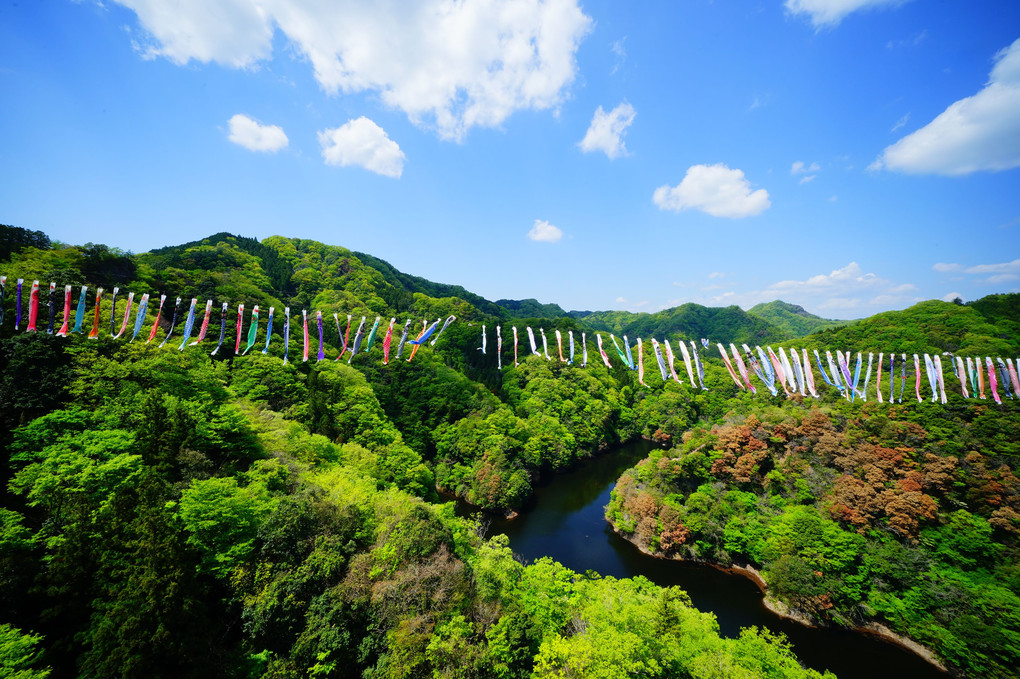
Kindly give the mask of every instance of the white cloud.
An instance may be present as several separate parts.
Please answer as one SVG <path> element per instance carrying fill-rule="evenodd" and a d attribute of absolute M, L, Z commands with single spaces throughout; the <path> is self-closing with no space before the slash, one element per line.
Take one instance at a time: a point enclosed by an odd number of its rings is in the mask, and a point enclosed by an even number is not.
<path fill-rule="evenodd" d="M 289 142 L 288 138 L 281 127 L 273 125 L 264 125 L 242 114 L 236 114 L 228 120 L 229 132 L 228 139 L 232 142 L 252 151 L 274 152 L 286 147 Z"/>
<path fill-rule="evenodd" d="M 661 209 L 679 212 L 686 209 L 697 209 L 716 217 L 740 218 L 758 215 L 771 205 L 766 189 L 760 189 L 753 191 L 743 172 L 720 163 L 715 165 L 694 165 L 689 168 L 682 182 L 675 187 L 663 186 L 656 189 L 653 195 L 653 202 Z"/>
<path fill-rule="evenodd" d="M 628 154 L 622 139 L 627 129 L 632 123 L 636 114 L 634 109 L 628 102 L 623 102 L 607 114 L 601 106 L 598 107 L 584 138 L 578 143 L 583 152 L 602 151 L 611 159 Z"/>
<path fill-rule="evenodd" d="M 311 64 L 316 79 L 327 94 L 374 91 L 386 105 L 402 110 L 415 124 L 435 129 L 443 139 L 461 140 L 472 127 L 497 127 L 516 110 L 556 110 L 577 73 L 576 53 L 580 42 L 592 28 L 592 21 L 573 0 L 459 0 L 397 0 L 381 3 L 352 0 L 194 0 L 116 0 L 135 11 L 152 44 L 143 50 L 147 57 L 161 56 L 183 65 L 192 59 L 239 68 L 250 68 L 271 57 L 274 26 L 288 38 L 295 51 Z"/>
<path fill-rule="evenodd" d="M 958 270 L 962 267 L 956 263 L 948 263 L 938 262 L 932 266 L 933 270 L 940 272 L 950 272 Z"/>
<path fill-rule="evenodd" d="M 978 274 L 1017 273 L 1020 273 L 1020 259 L 1016 259 L 1010 262 L 990 264 L 984 264 L 972 266 L 965 269 L 965 273 Z"/>
<path fill-rule="evenodd" d="M 721 272 L 713 272 L 709 274 L 708 278 L 711 279 L 724 278 L 725 274 Z"/>
<path fill-rule="evenodd" d="M 325 130 L 318 133 L 323 157 L 327 164 L 337 166 L 358 166 L 379 174 L 398 179 L 402 174 L 405 157 L 398 144 L 390 139 L 384 130 L 371 120 L 363 116 L 339 127 Z"/>
<path fill-rule="evenodd" d="M 817 162 L 812 162 L 809 166 L 802 161 L 795 161 L 791 167 L 790 174 L 794 176 L 801 174 L 816 173 L 821 169 Z"/>
<path fill-rule="evenodd" d="M 909 113 L 902 116 L 893 126 L 890 131 L 895 132 L 906 125 L 910 117 Z"/>
<path fill-rule="evenodd" d="M 785 7 L 791 14 L 809 14 L 813 25 L 817 28 L 837 26 L 849 13 L 863 9 L 902 4 L 903 0 L 786 0 Z"/>
<path fill-rule="evenodd" d="M 868 168 L 873 170 L 884 169 L 916 174 L 964 175 L 979 171 L 1002 171 L 1020 166 L 1020 43 L 1019 39 L 997 54 L 987 85 L 975 95 L 956 101 L 930 123 L 886 148 Z"/>
<path fill-rule="evenodd" d="M 563 234 L 562 230 L 555 226 L 550 224 L 548 221 L 536 219 L 532 227 L 526 236 L 533 241 L 555 243 L 561 240 Z"/>
<path fill-rule="evenodd" d="M 1009 282 L 1020 279 L 1020 275 L 1013 273 L 1003 273 L 999 274 L 993 275 L 984 280 L 984 283 L 996 285 L 999 284 Z"/>
<path fill-rule="evenodd" d="M 950 292 L 942 297 L 942 301 L 951 302 L 957 298 L 964 299 L 962 294 L 958 292 Z"/>
<path fill-rule="evenodd" d="M 622 296 L 618 296 L 615 301 L 617 303 L 625 303 L 628 301 Z"/>

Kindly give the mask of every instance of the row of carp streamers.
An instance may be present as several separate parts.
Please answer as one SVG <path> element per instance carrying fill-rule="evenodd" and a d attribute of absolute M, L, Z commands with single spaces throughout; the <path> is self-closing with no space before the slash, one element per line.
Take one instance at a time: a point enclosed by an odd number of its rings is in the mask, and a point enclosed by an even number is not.
<path fill-rule="evenodd" d="M 789 398 L 797 394 L 819 398 L 808 350 L 760 348 L 742 344 L 743 356 L 734 343 L 729 344 L 730 354 L 720 342 L 715 344 L 736 387 L 757 394 L 751 375 L 756 376 L 774 396 L 781 389 Z M 987 357 L 965 358 L 945 353 L 964 397 L 986 399 L 986 387 L 997 404 L 1001 404 L 999 384 L 1007 398 L 1020 398 L 1020 380 L 1013 360 Z M 851 402 L 858 398 L 867 401 L 871 375 L 876 372 L 875 397 L 884 403 L 882 380 L 885 353 L 869 353 L 862 383 L 863 354 L 858 351 L 852 371 L 852 352 L 825 351 L 827 370 L 817 349 L 813 351 L 815 363 L 823 381 Z M 50 283 L 46 332 L 60 336 L 83 332 L 88 286 L 82 286 L 70 330 L 72 286 L 65 286 L 63 324 L 54 332 L 56 314 L 55 283 Z M 363 315 L 351 342 L 352 315 L 347 315 L 346 330 L 342 332 L 339 314 L 333 315 L 337 331 L 343 342 L 337 361 L 349 352 L 348 363 L 360 350 L 371 351 L 383 317 L 377 316 L 366 338 L 364 331 L 367 318 Z M 406 343 L 413 346 L 408 362 L 428 340 L 433 346 L 456 316 L 425 322 L 415 338 L 408 340 L 413 320 L 405 321 L 395 356 L 400 360 Z M 706 390 L 704 365 L 695 341 L 675 340 L 692 386 Z M 199 299 L 192 298 L 178 350 L 200 343 L 206 336 L 214 303 L 208 299 L 197 337 L 191 342 Z M 942 356 L 922 354 L 932 401 L 947 402 Z M 669 340 L 650 341 L 662 380 L 683 383 L 675 368 L 676 358 Z M 623 350 L 613 334 L 609 334 L 614 350 L 624 366 L 637 371 L 639 383 L 644 386 L 644 349 L 642 338 L 636 340 L 638 359 L 635 365 L 627 335 L 623 336 Z M 245 349 L 241 350 L 244 303 L 238 306 L 234 353 L 246 355 L 256 344 L 259 324 L 259 305 L 253 307 Z M 907 384 L 908 354 L 900 353 L 899 390 L 896 394 L 896 354 L 890 352 L 888 401 L 902 403 Z M 119 330 L 117 326 L 116 306 L 119 287 L 113 289 L 109 334 L 118 339 L 127 332 L 135 294 L 130 291 Z M 34 280 L 29 294 L 26 332 L 37 332 L 40 301 L 39 282 Z M 568 350 L 565 357 L 562 331 L 554 330 L 559 361 L 574 365 L 576 345 L 573 330 L 567 331 Z M 532 354 L 553 361 L 545 331 L 540 327 L 541 353 L 532 327 L 525 327 Z M 138 303 L 130 341 L 134 341 L 143 330 L 151 297 L 145 293 Z M 97 288 L 90 338 L 98 338 L 103 288 Z M 228 303 L 222 303 L 219 340 L 211 355 L 216 355 L 222 347 L 227 331 Z M 922 402 L 920 357 L 912 353 L 915 397 Z M 162 295 L 146 342 L 155 341 L 167 296 Z M 303 360 L 309 359 L 310 340 L 307 310 L 302 310 Z M 284 364 L 288 359 L 290 332 L 290 307 L 285 307 L 283 328 Z M 391 317 L 383 342 L 384 363 L 388 364 L 396 319 Z M 317 360 L 324 360 L 322 312 L 314 312 L 318 336 Z M 23 278 L 17 280 L 15 331 L 21 326 Z M 159 346 L 165 346 L 175 331 L 181 298 L 176 298 L 170 327 Z M 274 307 L 269 309 L 263 354 L 267 353 L 273 336 Z M 607 368 L 613 368 L 600 334 L 595 334 L 599 356 Z M 3 322 L 7 276 L 0 276 L 0 326 Z M 502 331 L 496 325 L 497 367 L 502 370 Z M 519 364 L 518 327 L 512 326 L 514 366 Z M 588 365 L 587 334 L 581 333 L 581 367 Z M 481 345 L 478 350 L 487 353 L 486 325 L 482 325 Z M 710 341 L 702 338 L 702 349 L 710 349 Z"/>
<path fill-rule="evenodd" d="M 72 312 L 72 285 L 65 286 L 63 324 L 54 332 L 56 315 L 55 284 L 51 282 L 49 288 L 47 333 L 59 336 L 83 332 L 88 286 L 82 286 L 71 326 Z M 352 342 L 350 338 L 352 316 L 348 314 L 346 332 L 341 332 L 339 314 L 334 314 L 337 330 L 343 339 L 343 348 L 336 361 L 349 352 L 348 364 L 364 345 L 364 352 L 370 351 L 378 333 L 382 317 L 377 317 L 366 339 L 364 331 L 366 319 L 363 315 Z M 395 357 L 400 360 L 406 343 L 413 346 L 408 362 L 412 360 L 420 346 L 430 341 L 433 346 L 455 317 L 451 315 L 444 321 L 440 318 L 430 325 L 424 321 L 422 329 L 414 339 L 408 340 L 412 320 L 406 320 Z M 213 301 L 208 299 L 197 336 L 191 340 L 197 316 L 198 298 L 192 298 L 178 350 L 183 351 L 186 346 L 194 346 L 205 339 L 212 313 Z M 255 305 L 252 310 L 245 350 L 241 350 L 244 303 L 238 305 L 234 354 L 248 354 L 256 343 L 259 325 L 259 306 Z M 110 336 L 117 340 L 127 333 L 135 293 L 129 292 L 121 323 L 118 331 L 116 309 L 119 287 L 114 287 L 111 301 Z M 37 332 L 39 323 L 40 292 L 39 281 L 34 281 L 29 296 L 26 332 Z M 134 341 L 143 330 L 149 310 L 150 294 L 143 294 L 138 303 L 130 341 Z M 103 287 L 96 290 L 92 326 L 87 338 L 98 338 Z M 308 311 L 302 309 L 303 361 L 309 360 L 310 342 Z M 224 302 L 221 309 L 219 342 L 210 354 L 215 356 L 223 345 L 227 329 L 228 303 Z M 146 343 L 152 343 L 156 338 L 167 295 L 160 295 L 159 304 Z M 283 328 L 284 364 L 288 361 L 290 337 L 290 307 L 285 307 Z M 14 330 L 19 330 L 22 319 L 22 292 L 24 280 L 18 278 Z M 324 331 L 321 311 L 315 311 L 315 318 L 319 338 L 317 360 L 324 360 Z M 178 297 L 174 305 L 170 327 L 159 346 L 163 347 L 171 338 L 177 325 L 178 312 L 182 298 Z M 273 333 L 275 307 L 269 308 L 263 354 L 268 353 Z M 391 318 L 383 343 L 384 363 L 389 361 L 395 318 Z M 3 324 L 7 276 L 0 276 L 0 325 Z"/>

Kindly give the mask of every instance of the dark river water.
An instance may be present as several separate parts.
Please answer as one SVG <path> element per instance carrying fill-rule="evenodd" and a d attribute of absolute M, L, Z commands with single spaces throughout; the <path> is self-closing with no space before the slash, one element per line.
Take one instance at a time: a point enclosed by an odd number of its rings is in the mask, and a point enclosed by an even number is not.
<path fill-rule="evenodd" d="M 812 629 L 779 617 L 764 607 L 762 595 L 754 583 L 744 577 L 723 572 L 711 567 L 648 557 L 613 532 L 602 515 L 617 477 L 651 451 L 652 443 L 637 440 L 582 464 L 576 471 L 555 476 L 537 490 L 535 504 L 513 521 L 493 519 L 488 533 L 507 533 L 513 551 L 529 562 L 548 555 L 578 573 L 591 569 L 601 574 L 621 578 L 641 575 L 661 586 L 679 586 L 688 592 L 695 608 L 715 613 L 723 636 L 736 636 L 740 628 L 755 625 L 783 633 L 789 638 L 799 659 L 810 668 L 833 671 L 841 679 L 872 679 L 878 677 L 896 677 L 900 679 L 947 679 L 946 675 L 908 651 L 877 638 L 840 629 Z"/>

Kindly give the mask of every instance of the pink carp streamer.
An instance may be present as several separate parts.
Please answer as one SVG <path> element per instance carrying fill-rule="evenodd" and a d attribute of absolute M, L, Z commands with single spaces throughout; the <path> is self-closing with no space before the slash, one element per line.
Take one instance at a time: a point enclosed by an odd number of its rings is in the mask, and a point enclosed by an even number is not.
<path fill-rule="evenodd" d="M 114 337 L 114 339 L 119 339 L 126 331 L 128 325 L 133 304 L 135 292 L 129 292 L 126 306 L 121 327 L 118 333 Z"/>
<path fill-rule="evenodd" d="M 1001 400 L 999 395 L 997 392 L 997 380 L 995 374 L 995 369 L 992 361 L 990 357 L 986 357 L 986 365 L 988 373 L 988 380 L 989 386 L 996 404 L 1001 405 Z"/>
<path fill-rule="evenodd" d="M 725 349 L 721 343 L 717 343 L 717 348 L 732 379 L 739 388 L 743 390 L 744 386 L 737 375 Z"/>
<path fill-rule="evenodd" d="M 388 364 L 389 356 L 393 333 L 393 328 L 396 318 L 392 316 L 383 342 L 383 356 L 384 358 L 383 363 L 384 365 Z"/>
<path fill-rule="evenodd" d="M 39 304 L 39 281 L 35 280 L 32 285 L 30 295 L 29 310 L 28 325 L 25 332 L 37 332 L 38 302 Z"/>

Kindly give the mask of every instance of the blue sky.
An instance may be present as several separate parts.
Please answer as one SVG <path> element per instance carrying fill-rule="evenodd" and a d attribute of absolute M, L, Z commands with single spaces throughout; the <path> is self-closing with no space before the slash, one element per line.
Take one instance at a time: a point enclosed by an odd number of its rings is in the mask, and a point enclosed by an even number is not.
<path fill-rule="evenodd" d="M 1010 1 L 767 0 L 762 2 L 575 2 L 571 0 L 352 1 L 300 0 L 50 0 L 0 4 L 0 222 L 40 230 L 68 243 L 101 242 L 138 252 L 226 231 L 262 238 L 275 234 L 313 239 L 373 254 L 412 274 L 463 286 L 490 299 L 533 297 L 571 309 L 623 309 L 653 311 L 690 301 L 715 306 L 784 299 L 828 318 L 854 318 L 928 299 L 1020 290 L 1020 3 Z"/>

